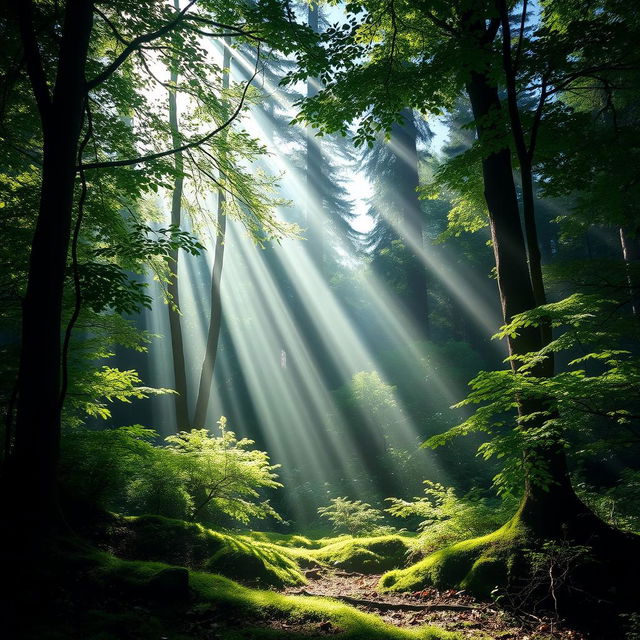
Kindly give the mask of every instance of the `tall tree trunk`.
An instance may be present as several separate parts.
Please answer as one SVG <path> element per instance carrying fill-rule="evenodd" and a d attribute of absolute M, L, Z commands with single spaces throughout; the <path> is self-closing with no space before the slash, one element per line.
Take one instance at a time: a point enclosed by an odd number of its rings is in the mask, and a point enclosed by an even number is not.
<path fill-rule="evenodd" d="M 226 216 L 224 212 L 224 205 L 226 197 L 224 189 L 219 187 L 218 194 L 216 224 L 216 240 L 211 280 L 210 305 L 210 319 L 204 358 L 201 372 L 193 424 L 195 428 L 204 428 L 206 421 L 206 417 L 209 404 L 221 328 L 222 318 L 221 282 L 223 267 L 226 231 Z M 228 89 L 230 79 L 231 51 L 228 40 L 225 39 L 224 44 L 222 90 Z M 223 186 L 225 178 L 221 175 L 220 181 Z"/>
<path fill-rule="evenodd" d="M 311 126 L 306 127 L 306 160 L 305 175 L 306 179 L 307 201 L 305 226 L 307 230 L 306 234 L 309 254 L 317 269 L 322 273 L 324 262 L 324 216 L 322 211 L 323 207 L 323 159 L 320 143 Z M 319 9 L 317 0 L 313 0 L 308 6 L 308 26 L 317 33 L 319 29 Z M 307 81 L 307 97 L 313 97 L 318 92 L 318 80 L 310 77 Z"/>
<path fill-rule="evenodd" d="M 13 480 L 16 500 L 25 499 L 24 507 L 28 507 L 28 521 L 22 525 L 49 524 L 58 512 L 56 489 L 56 476 L 61 430 L 60 406 L 62 301 L 71 228 L 78 147 L 86 98 L 85 66 L 92 23 L 93 3 L 89 0 L 67 0 L 55 84 L 50 102 L 40 101 L 43 130 L 43 161 L 39 211 L 32 243 L 26 294 L 22 306 L 22 327 L 15 440 L 9 471 Z M 30 3 L 25 0 L 19 10 L 25 50 L 37 45 L 28 41 L 33 34 L 30 13 Z M 35 87 L 34 70 L 30 64 L 29 74 L 36 93 L 42 89 Z"/>
<path fill-rule="evenodd" d="M 486 201 L 489 213 L 491 233 L 504 321 L 509 322 L 514 315 L 535 308 L 536 301 L 530 277 L 511 162 L 511 154 L 508 147 L 488 154 L 482 161 L 482 169 Z M 575 495 L 570 482 L 564 452 L 558 444 L 525 452 L 524 456 L 542 461 L 551 477 L 551 483 L 547 490 L 525 477 L 525 491 L 520 510 L 520 517 L 542 535 L 560 535 L 561 524 L 584 509 Z M 497 89 L 485 75 L 473 72 L 466 88 L 471 103 L 478 136 L 481 144 L 488 135 L 493 139 L 496 131 L 485 129 L 486 117 L 501 109 Z M 508 338 L 509 355 L 520 355 L 541 349 L 543 344 L 541 331 L 530 327 Z M 519 408 L 520 416 L 546 409 L 537 404 L 521 402 Z M 531 428 L 539 426 L 536 421 L 532 421 Z M 518 365 L 512 361 L 512 369 Z"/>
<path fill-rule="evenodd" d="M 543 87 L 538 108 L 535 113 L 529 146 L 526 141 L 517 100 L 516 76 L 517 72 L 512 54 L 509 14 L 505 0 L 495 0 L 500 17 L 502 32 L 502 58 L 507 90 L 507 102 L 512 135 L 520 169 L 523 215 L 530 281 L 536 306 L 540 306 L 546 304 L 546 298 L 543 278 L 535 212 L 535 198 L 534 194 L 532 160 L 536 144 L 536 134 L 546 97 L 546 87 Z M 547 376 L 553 375 L 554 361 L 552 354 L 540 365 L 541 373 Z M 550 323 L 543 323 L 540 328 L 542 343 L 547 344 L 551 341 L 552 335 Z M 526 12 L 526 1 L 521 11 Z"/>
<path fill-rule="evenodd" d="M 399 148 L 395 155 L 399 170 L 394 172 L 402 186 L 402 198 L 399 204 L 398 215 L 402 234 L 406 236 L 403 240 L 411 257 L 405 268 L 407 289 L 404 298 L 404 307 L 417 328 L 423 335 L 428 336 L 429 332 L 427 273 L 421 258 L 408 242 L 413 242 L 419 245 L 419 250 L 423 250 L 423 214 L 417 192 L 419 184 L 417 144 L 417 131 L 414 112 L 406 108 L 402 113 L 405 121 L 403 125 L 396 124 L 392 130 L 391 139 Z"/>
<path fill-rule="evenodd" d="M 640 228 L 635 229 L 631 234 L 628 229 L 621 227 L 619 233 L 623 259 L 627 270 L 627 281 L 631 303 L 632 312 L 634 316 L 640 316 L 640 284 L 631 269 L 634 262 L 636 267 L 639 260 L 640 262 Z"/>
<path fill-rule="evenodd" d="M 169 256 L 169 265 L 174 274 L 171 278 L 168 287 L 170 302 L 168 306 L 174 377 L 174 388 L 177 393 L 174 398 L 177 431 L 188 429 L 190 425 L 188 405 L 188 392 L 183 337 L 181 323 L 178 271 L 179 267 L 179 249 L 174 249 Z M 171 224 L 180 227 L 181 223 L 181 209 L 184 180 L 183 172 L 184 164 L 182 151 L 174 154 L 175 169 L 177 174 L 174 183 L 171 207 Z M 172 135 L 172 143 L 174 148 L 180 147 L 181 142 L 179 131 L 179 117 L 177 103 L 177 95 L 175 89 L 169 89 L 169 118 Z M 170 78 L 171 84 L 175 86 L 178 80 L 178 73 L 172 68 Z M 174 0 L 174 7 L 179 10 L 179 0 Z"/>

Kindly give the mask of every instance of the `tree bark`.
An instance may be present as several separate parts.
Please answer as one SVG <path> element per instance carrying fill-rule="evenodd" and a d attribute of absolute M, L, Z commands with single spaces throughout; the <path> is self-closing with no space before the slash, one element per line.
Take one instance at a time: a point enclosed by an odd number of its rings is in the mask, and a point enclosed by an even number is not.
<path fill-rule="evenodd" d="M 204 358 L 201 372 L 193 424 L 195 428 L 201 428 L 205 426 L 211 391 L 220 335 L 222 320 L 221 282 L 223 267 L 226 231 L 226 216 L 224 212 L 225 192 L 223 188 L 219 188 L 218 193 L 216 224 L 216 240 L 211 280 L 210 305 L 210 319 Z M 223 89 L 228 89 L 230 78 L 231 52 L 228 41 L 225 39 L 223 59 L 223 76 L 222 81 Z M 225 181 L 221 176 L 222 185 Z"/>
<path fill-rule="evenodd" d="M 509 149 L 505 147 L 486 156 L 482 162 L 482 169 L 486 201 L 489 213 L 491 233 L 504 321 L 509 322 L 516 314 L 535 308 L 536 302 L 528 267 L 526 247 L 522 229 Z M 526 478 L 524 496 L 520 508 L 520 518 L 542 535 L 561 535 L 561 525 L 569 518 L 575 519 L 575 514 L 588 512 L 575 495 L 570 482 L 565 456 L 561 444 L 524 452 L 525 458 L 535 457 L 543 461 L 551 478 L 551 485 L 546 489 Z M 502 108 L 497 89 L 484 74 L 472 73 L 466 88 L 471 104 L 480 143 L 489 135 L 493 138 L 495 131 L 485 129 L 486 116 Z M 519 355 L 539 350 L 544 346 L 541 332 L 535 328 L 527 328 L 508 338 L 509 355 Z M 518 410 L 521 416 L 548 408 L 532 402 L 521 402 Z M 512 370 L 516 369 L 517 363 L 511 362 Z M 531 427 L 540 426 L 533 421 Z"/>
<path fill-rule="evenodd" d="M 627 269 L 627 281 L 631 303 L 631 309 L 634 316 L 640 316 L 640 284 L 637 280 L 629 267 L 634 263 L 640 262 L 640 228 L 636 229 L 631 234 L 628 229 L 620 227 L 619 233 L 623 260 Z"/>
<path fill-rule="evenodd" d="M 400 200 L 398 214 L 402 233 L 406 236 L 403 240 L 411 257 L 406 267 L 406 277 L 407 289 L 404 299 L 405 309 L 421 334 L 428 337 L 429 329 L 427 272 L 422 260 L 410 243 L 419 244 L 419 250 L 423 250 L 423 214 L 417 192 L 419 185 L 417 144 L 417 132 L 414 113 L 409 109 L 402 111 L 406 122 L 393 128 L 391 141 L 400 147 L 395 155 L 400 170 L 395 173 L 402 185 L 402 192 L 406 195 Z"/>
<path fill-rule="evenodd" d="M 522 205 L 529 273 L 535 304 L 539 306 L 546 304 L 546 298 L 543 278 L 535 212 L 535 201 L 533 181 L 532 159 L 536 143 L 535 135 L 546 97 L 546 89 L 543 88 L 538 109 L 534 117 L 535 121 L 529 146 L 527 145 L 517 100 L 516 69 L 511 50 L 511 39 L 509 15 L 505 0 L 495 0 L 500 17 L 503 37 L 502 50 L 502 59 L 506 83 L 508 109 L 511 127 L 511 132 L 520 168 L 522 195 Z M 554 360 L 551 354 L 540 366 L 541 373 L 547 376 L 553 376 Z M 544 322 L 539 329 L 543 344 L 548 344 L 552 337 L 551 326 Z M 527 12 L 525 3 L 522 12 Z"/>
<path fill-rule="evenodd" d="M 41 109 L 43 137 L 43 161 L 39 211 L 32 243 L 26 294 L 22 304 L 22 326 L 15 439 L 9 470 L 16 492 L 27 498 L 29 524 L 46 522 L 57 515 L 56 475 L 61 431 L 60 405 L 62 301 L 71 228 L 74 191 L 76 180 L 76 162 L 86 97 L 85 67 L 92 24 L 93 5 L 91 0 L 69 0 L 66 4 L 56 79 L 51 100 Z M 23 10 L 20 16 L 23 30 L 33 31 L 28 17 Z M 30 68 L 29 74 L 36 93 L 37 72 Z"/>
<path fill-rule="evenodd" d="M 307 197 L 307 204 L 305 217 L 306 235 L 308 246 L 308 254 L 319 272 L 323 272 L 324 262 L 325 222 L 323 212 L 323 162 L 322 151 L 319 140 L 314 134 L 312 126 L 307 126 L 305 135 L 306 139 L 306 163 L 305 172 Z M 307 21 L 309 27 L 315 32 L 319 32 L 319 7 L 317 1 L 309 2 Z M 317 92 L 318 80 L 310 77 L 307 81 L 307 97 L 313 97 Z"/>
<path fill-rule="evenodd" d="M 177 431 L 188 429 L 190 425 L 188 405 L 188 392 L 183 338 L 181 322 L 178 272 L 179 266 L 179 249 L 175 249 L 169 256 L 169 266 L 174 271 L 168 286 L 168 292 L 171 299 L 168 306 L 174 377 L 174 388 L 177 393 L 174 398 Z M 184 166 L 183 155 L 179 150 L 174 157 L 174 165 L 177 173 L 174 184 L 171 207 L 171 224 L 180 227 L 181 223 L 181 207 L 184 181 L 183 170 Z M 179 133 L 179 119 L 176 90 L 169 90 L 169 117 L 172 136 L 172 144 L 174 148 L 178 148 L 182 142 Z M 170 79 L 172 86 L 177 83 L 178 73 L 172 68 Z M 179 10 L 179 1 L 175 0 L 175 7 Z"/>

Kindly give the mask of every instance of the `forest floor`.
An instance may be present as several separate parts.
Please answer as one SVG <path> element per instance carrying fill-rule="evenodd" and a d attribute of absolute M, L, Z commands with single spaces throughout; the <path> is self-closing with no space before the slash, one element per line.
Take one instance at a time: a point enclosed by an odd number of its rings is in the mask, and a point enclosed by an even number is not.
<path fill-rule="evenodd" d="M 365 612 L 379 615 L 386 623 L 400 627 L 414 628 L 421 625 L 429 625 L 456 632 L 467 638 L 484 638 L 488 636 L 501 640 L 586 640 L 583 634 L 552 619 L 524 614 L 520 616 L 510 613 L 490 603 L 478 601 L 463 591 L 441 591 L 431 588 L 420 592 L 397 594 L 380 594 L 375 590 L 381 575 L 370 575 L 330 569 L 313 569 L 305 573 L 310 582 L 304 587 L 295 586 L 282 589 L 282 593 L 289 595 L 318 596 L 334 598 Z M 292 631 L 299 631 L 296 624 L 279 619 L 266 622 L 271 628 Z M 329 623 L 320 623 L 319 629 L 328 635 L 340 633 Z"/>

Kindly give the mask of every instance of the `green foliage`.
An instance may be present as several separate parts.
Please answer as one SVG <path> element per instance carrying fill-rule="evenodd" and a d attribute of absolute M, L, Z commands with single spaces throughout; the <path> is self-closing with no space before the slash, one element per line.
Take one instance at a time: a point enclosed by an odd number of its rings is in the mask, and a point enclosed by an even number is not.
<path fill-rule="evenodd" d="M 63 439 L 61 480 L 71 495 L 98 505 L 131 513 L 151 513 L 177 518 L 197 520 L 203 522 L 219 522 L 225 519 L 246 524 L 252 519 L 281 518 L 266 500 L 262 499 L 261 492 L 283 486 L 277 482 L 276 466 L 270 465 L 267 453 L 251 448 L 253 441 L 246 439 L 237 440 L 233 432 L 227 430 L 224 416 L 220 421 L 221 437 L 213 437 L 205 430 L 195 430 L 168 437 L 166 446 L 155 446 L 150 442 L 158 435 L 153 431 L 139 426 L 93 431 L 81 428 L 68 430 Z"/>
<path fill-rule="evenodd" d="M 469 418 L 446 433 L 431 438 L 426 445 L 434 447 L 447 443 L 451 438 L 475 432 L 487 433 L 491 439 L 480 446 L 479 453 L 485 458 L 496 457 L 504 462 L 503 470 L 494 479 L 500 493 L 516 493 L 524 473 L 541 486 L 548 487 L 550 480 L 543 453 L 558 443 L 566 446 L 571 436 L 577 434 L 588 440 L 590 434 L 601 433 L 597 428 L 603 423 L 609 426 L 605 437 L 591 438 L 579 452 L 584 455 L 612 445 L 623 446 L 637 439 L 638 417 L 636 390 L 640 384 L 640 360 L 633 350 L 615 347 L 638 335 L 637 322 L 632 317 L 619 314 L 620 302 L 593 294 L 576 293 L 561 301 L 548 304 L 515 316 L 496 336 L 502 337 L 547 323 L 557 329 L 557 335 L 540 351 L 512 357 L 517 366 L 517 371 L 483 371 L 470 382 L 471 394 L 457 406 L 480 405 Z M 567 369 L 551 377 L 536 376 L 536 366 L 552 355 L 565 352 L 574 353 L 579 349 L 582 354 L 569 360 Z M 523 408 L 529 403 L 537 407 L 536 411 L 517 414 L 518 402 Z"/>
<path fill-rule="evenodd" d="M 357 500 L 353 501 L 345 497 L 338 497 L 330 500 L 330 506 L 317 508 L 320 516 L 328 519 L 332 524 L 335 531 L 345 531 L 353 536 L 368 534 L 372 533 L 377 528 L 378 524 L 384 517 L 382 513 L 377 509 L 373 508 L 370 504 Z"/>
<path fill-rule="evenodd" d="M 454 489 L 429 481 L 425 481 L 425 496 L 415 498 L 411 501 L 394 498 L 386 498 L 391 505 L 385 510 L 394 517 L 407 518 L 417 517 L 421 519 L 418 528 L 422 532 L 417 547 L 422 552 L 430 552 L 468 538 L 486 534 L 496 529 L 515 512 L 516 505 L 513 500 L 498 501 L 485 498 L 476 490 L 462 497 L 458 497 Z"/>
<path fill-rule="evenodd" d="M 622 471 L 619 482 L 612 487 L 598 490 L 583 483 L 577 485 L 576 490 L 581 499 L 602 519 L 617 528 L 634 533 L 640 534 L 640 471 L 628 468 Z"/>
<path fill-rule="evenodd" d="M 277 480 L 276 470 L 279 465 L 270 465 L 268 453 L 250 448 L 255 442 L 246 438 L 238 440 L 233 432 L 226 429 L 226 419 L 223 415 L 218 422 L 221 437 L 212 437 L 206 429 L 183 432 L 166 438 L 166 448 L 185 480 L 184 486 L 193 500 L 192 517 L 207 521 L 220 512 L 234 520 L 245 523 L 253 518 L 280 517 L 267 501 L 258 501 L 261 489 L 274 489 L 282 486 Z"/>
<path fill-rule="evenodd" d="M 60 478 L 65 491 L 76 499 L 89 504 L 101 506 L 116 506 L 118 498 L 124 494 L 140 466 L 141 462 L 152 457 L 154 452 L 151 442 L 156 435 L 153 430 L 138 425 L 95 431 L 82 428 L 64 430 L 61 449 Z"/>

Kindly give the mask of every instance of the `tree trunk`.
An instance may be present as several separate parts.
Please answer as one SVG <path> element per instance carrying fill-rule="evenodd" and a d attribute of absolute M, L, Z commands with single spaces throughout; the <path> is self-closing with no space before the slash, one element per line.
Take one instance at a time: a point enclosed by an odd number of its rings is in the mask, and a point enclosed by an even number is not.
<path fill-rule="evenodd" d="M 222 276 L 225 246 L 226 228 L 226 216 L 224 212 L 225 192 L 223 188 L 219 188 L 218 193 L 216 225 L 216 240 L 211 280 L 210 305 L 210 319 L 204 358 L 202 366 L 193 424 L 195 428 L 201 428 L 205 426 L 212 385 L 222 321 L 221 280 Z M 223 76 L 222 81 L 223 89 L 228 89 L 230 80 L 231 50 L 228 42 L 225 38 L 223 60 Z M 224 179 L 221 175 L 221 183 L 224 184 Z"/>
<path fill-rule="evenodd" d="M 311 126 L 306 127 L 306 166 L 305 170 L 307 197 L 307 203 L 305 216 L 306 234 L 308 245 L 308 254 L 319 272 L 322 273 L 324 262 L 324 239 L 323 190 L 323 159 L 319 139 L 315 136 Z M 319 9 L 317 1 L 313 1 L 308 4 L 308 26 L 317 33 L 319 29 Z M 318 80 L 310 77 L 307 81 L 307 97 L 312 97 L 317 93 Z"/>
<path fill-rule="evenodd" d="M 426 337 L 429 333 L 427 273 L 420 256 L 416 254 L 416 249 L 411 243 L 418 245 L 417 251 L 423 250 L 423 214 L 417 192 L 419 184 L 417 144 L 417 131 L 415 121 L 415 116 L 411 110 L 405 109 L 402 114 L 405 120 L 403 125 L 395 125 L 392 132 L 391 141 L 400 148 L 394 151 L 399 170 L 394 172 L 402 186 L 403 197 L 399 203 L 398 217 L 402 234 L 406 236 L 403 240 L 411 258 L 406 266 L 406 278 L 407 288 L 403 301 L 405 309 L 419 331 Z"/>
<path fill-rule="evenodd" d="M 634 263 L 640 262 L 640 228 L 636 229 L 630 235 L 629 230 L 621 227 L 619 231 L 623 260 L 627 269 L 627 281 L 631 303 L 632 312 L 634 316 L 640 315 L 640 284 L 629 267 Z"/>
<path fill-rule="evenodd" d="M 22 306 L 22 328 L 15 441 L 9 472 L 14 485 L 14 499 L 26 509 L 28 521 L 21 523 L 26 527 L 47 524 L 57 516 L 56 474 L 61 432 L 60 405 L 62 300 L 71 227 L 78 147 L 86 98 L 85 66 L 92 23 L 93 6 L 91 0 L 69 0 L 66 4 L 58 66 L 53 95 L 42 114 L 43 136 L 43 161 L 39 211 L 32 243 L 26 294 Z"/>
<path fill-rule="evenodd" d="M 174 377 L 174 388 L 177 393 L 174 398 L 177 431 L 189 429 L 190 424 L 188 406 L 188 392 L 183 338 L 181 322 L 178 271 L 179 265 L 179 248 L 171 252 L 169 259 L 169 264 L 174 274 L 168 285 L 168 291 L 170 298 L 170 302 L 168 306 Z M 181 223 L 181 207 L 184 181 L 183 170 L 184 165 L 182 152 L 177 152 L 174 156 L 175 168 L 177 173 L 174 184 L 171 208 L 171 224 L 180 227 Z M 172 143 L 174 148 L 180 147 L 181 142 L 179 131 L 179 122 L 176 90 L 169 89 L 169 117 L 172 134 Z M 172 68 L 170 80 L 172 85 L 177 84 L 178 74 Z M 175 0 L 176 9 L 179 9 L 179 2 Z"/>
<path fill-rule="evenodd" d="M 533 181 L 532 159 L 536 143 L 535 129 L 537 129 L 546 97 L 546 89 L 543 89 L 538 109 L 535 114 L 530 143 L 527 147 L 517 99 L 516 72 L 511 50 L 511 39 L 509 15 L 505 0 L 495 0 L 500 17 L 503 37 L 502 48 L 502 57 L 506 83 L 508 109 L 511 127 L 511 132 L 520 168 L 524 224 L 529 273 L 535 304 L 539 306 L 546 304 L 546 298 L 541 263 L 541 254 L 539 246 L 535 210 L 535 201 Z M 540 373 L 546 376 L 552 376 L 554 371 L 554 360 L 551 354 L 540 366 Z M 544 322 L 539 329 L 543 344 L 548 344 L 552 338 L 551 326 Z"/>
<path fill-rule="evenodd" d="M 489 213 L 491 233 L 504 321 L 509 322 L 516 314 L 535 308 L 536 302 L 527 262 L 527 254 L 522 229 L 509 148 L 504 148 L 493 152 L 482 160 L 482 168 L 486 200 Z M 571 486 L 564 453 L 561 445 L 525 452 L 525 458 L 535 457 L 543 461 L 551 477 L 551 483 L 547 490 L 525 477 L 525 490 L 519 514 L 524 522 L 542 535 L 560 534 L 561 523 L 586 510 L 577 498 Z M 466 89 L 472 104 L 477 133 L 481 143 L 487 135 L 495 136 L 495 131 L 486 130 L 484 124 L 489 114 L 501 109 L 497 89 L 483 74 L 473 73 Z M 519 355 L 539 350 L 544 346 L 541 332 L 537 328 L 522 329 L 517 335 L 508 338 L 509 355 Z M 548 408 L 529 402 L 519 404 L 520 416 Z M 517 363 L 511 362 L 512 369 L 516 369 Z M 532 420 L 531 427 L 535 428 L 536 422 Z"/>

